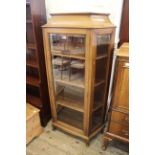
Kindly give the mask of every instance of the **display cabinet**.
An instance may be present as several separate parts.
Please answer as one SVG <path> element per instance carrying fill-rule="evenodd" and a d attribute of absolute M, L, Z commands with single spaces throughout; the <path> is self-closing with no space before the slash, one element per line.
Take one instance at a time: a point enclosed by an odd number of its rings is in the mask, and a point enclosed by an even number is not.
<path fill-rule="evenodd" d="M 52 122 L 53 128 L 59 128 L 69 133 L 82 138 L 88 143 L 90 139 L 103 129 L 104 123 L 103 121 L 106 108 L 107 97 L 108 91 L 110 68 L 111 64 L 111 60 L 113 53 L 114 40 L 115 30 L 115 26 L 110 22 L 109 18 L 109 14 L 89 13 L 72 13 L 60 14 L 52 14 L 51 18 L 46 25 L 42 25 L 43 29 L 44 47 L 46 63 L 46 68 L 48 80 L 48 87 L 49 91 L 52 115 Z"/>
<path fill-rule="evenodd" d="M 41 25 L 45 24 L 46 22 L 45 5 L 45 1 L 43 0 L 26 0 L 26 101 L 36 107 L 39 108 L 40 112 L 41 125 L 45 127 L 47 123 L 50 119 L 51 115 L 50 108 L 50 104 L 48 92 L 47 80 L 45 64 L 45 59 L 44 55 L 43 42 L 42 32 Z"/>

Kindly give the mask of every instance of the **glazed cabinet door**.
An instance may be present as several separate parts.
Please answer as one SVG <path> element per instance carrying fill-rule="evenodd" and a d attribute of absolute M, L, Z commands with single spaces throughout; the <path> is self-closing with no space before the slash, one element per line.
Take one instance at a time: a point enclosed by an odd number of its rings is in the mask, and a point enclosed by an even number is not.
<path fill-rule="evenodd" d="M 87 90 L 88 88 L 86 83 L 87 79 L 87 64 L 87 55 L 89 54 L 87 45 L 88 40 L 87 31 L 85 30 L 60 29 L 59 29 L 45 29 L 44 32 L 44 39 L 46 46 L 46 58 L 47 64 L 46 64 L 48 75 L 48 82 L 51 101 L 51 106 L 53 113 L 55 119 L 53 121 L 59 124 L 60 123 L 74 129 L 75 128 L 83 132 L 84 128 L 84 119 L 85 115 L 84 111 L 86 102 L 88 103 L 86 98 L 87 94 Z"/>
<path fill-rule="evenodd" d="M 128 111 L 129 109 L 129 64 L 128 60 L 124 61 L 120 60 L 117 60 L 116 69 L 116 77 L 114 83 L 115 81 L 114 91 L 113 104 L 113 108 L 120 108 Z"/>

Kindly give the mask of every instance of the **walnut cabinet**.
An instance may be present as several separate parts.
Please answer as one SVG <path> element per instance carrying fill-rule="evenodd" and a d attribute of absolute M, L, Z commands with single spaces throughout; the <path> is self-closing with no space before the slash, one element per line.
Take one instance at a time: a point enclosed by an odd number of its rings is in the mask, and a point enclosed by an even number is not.
<path fill-rule="evenodd" d="M 48 85 L 51 107 L 53 128 L 58 128 L 83 139 L 88 143 L 90 139 L 103 129 L 104 123 L 104 117 L 105 113 L 109 82 L 109 78 L 111 67 L 111 61 L 113 53 L 115 26 L 109 21 L 109 14 L 89 13 L 68 13 L 64 14 L 58 13 L 56 14 L 52 14 L 50 19 L 47 24 L 42 26 L 43 30 L 44 47 L 46 63 L 46 68 L 48 80 Z"/>
<path fill-rule="evenodd" d="M 123 43 L 123 44 L 117 52 L 116 55 L 116 63 L 114 79 L 113 90 L 112 101 L 110 109 L 109 119 L 108 124 L 108 128 L 104 136 L 104 139 L 103 148 L 106 149 L 108 142 L 112 140 L 113 139 L 122 141 L 126 143 L 130 142 L 129 141 L 129 60 L 128 47 L 128 43 Z"/>

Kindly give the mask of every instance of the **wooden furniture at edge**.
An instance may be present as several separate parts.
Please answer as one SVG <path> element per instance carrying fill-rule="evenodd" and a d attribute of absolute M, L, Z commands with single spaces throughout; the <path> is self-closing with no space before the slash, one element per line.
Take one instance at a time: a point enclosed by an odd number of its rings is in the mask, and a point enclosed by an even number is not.
<path fill-rule="evenodd" d="M 31 140 L 37 136 L 38 136 L 42 133 L 43 129 L 41 126 L 40 122 L 39 111 L 41 111 L 37 108 L 33 106 L 28 103 L 26 105 L 26 144 L 28 144 Z"/>
<path fill-rule="evenodd" d="M 88 145 L 91 138 L 92 138 L 104 128 L 104 118 L 106 107 L 110 73 L 111 69 L 111 60 L 113 53 L 115 31 L 115 27 L 109 19 L 109 14 L 89 13 L 68 13 L 64 14 L 58 13 L 53 15 L 46 25 L 43 25 L 43 30 L 44 48 L 46 64 L 46 68 L 48 80 L 48 84 L 52 115 L 52 123 L 54 130 L 56 127 L 73 135 L 82 138 Z"/>
<path fill-rule="evenodd" d="M 108 127 L 106 133 L 104 134 L 103 141 L 103 149 L 106 149 L 108 144 L 112 139 L 119 140 L 124 142 L 129 143 L 129 46 L 128 48 L 129 44 L 127 43 L 123 43 L 121 47 L 118 50 L 116 54 L 116 65 L 114 78 L 113 91 L 112 100 L 110 109 L 110 113 L 108 119 Z"/>
<path fill-rule="evenodd" d="M 120 40 L 118 46 L 119 44 L 119 48 L 122 44 L 122 43 L 127 42 L 129 42 L 129 0 L 124 0 L 122 10 L 121 24 L 120 27 L 120 35 L 119 33 Z"/>
<path fill-rule="evenodd" d="M 45 24 L 46 23 L 45 4 L 44 0 L 27 0 L 26 3 L 26 101 L 33 105 L 34 106 L 40 109 L 40 114 L 41 122 L 42 126 L 46 126 L 46 125 L 49 120 L 51 116 L 50 107 L 50 103 L 49 99 L 47 81 L 45 63 L 44 52 L 43 45 L 43 41 L 41 25 Z"/>

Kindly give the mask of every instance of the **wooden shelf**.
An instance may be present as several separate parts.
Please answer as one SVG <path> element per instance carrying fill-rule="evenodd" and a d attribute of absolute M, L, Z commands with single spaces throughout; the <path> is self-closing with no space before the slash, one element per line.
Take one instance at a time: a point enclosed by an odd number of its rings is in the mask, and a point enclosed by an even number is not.
<path fill-rule="evenodd" d="M 84 77 L 83 77 L 79 74 L 71 75 L 70 79 L 69 81 L 69 76 L 67 76 L 63 75 L 62 80 L 60 75 L 55 75 L 58 73 L 54 73 L 54 81 L 61 84 L 66 85 L 72 86 L 80 88 L 85 88 L 84 81 Z"/>
<path fill-rule="evenodd" d="M 37 63 L 33 61 L 27 60 L 26 65 L 30 67 L 37 68 L 38 68 L 38 64 Z"/>
<path fill-rule="evenodd" d="M 42 108 L 42 103 L 40 97 L 34 96 L 30 94 L 27 93 L 26 96 L 27 103 L 28 102 L 39 108 Z"/>
<path fill-rule="evenodd" d="M 63 80 L 55 78 L 55 82 L 61 83 L 62 84 L 76 87 L 81 88 L 85 88 L 84 84 L 82 84 L 82 83 L 79 79 L 71 81 Z"/>
<path fill-rule="evenodd" d="M 32 20 L 28 20 L 27 18 L 26 23 L 32 23 Z"/>
<path fill-rule="evenodd" d="M 57 116 L 58 120 L 62 122 L 70 125 L 74 127 L 79 129 L 83 129 L 83 114 L 79 112 L 66 108 L 63 108 L 58 114 Z"/>
<path fill-rule="evenodd" d="M 32 43 L 27 43 L 27 48 L 30 49 L 37 49 L 36 46 L 36 44 Z"/>
<path fill-rule="evenodd" d="M 40 80 L 36 77 L 32 77 L 34 76 L 27 75 L 26 78 L 26 82 L 27 84 L 39 87 L 40 85 Z"/>
<path fill-rule="evenodd" d="M 84 96 L 80 95 L 79 96 L 80 92 L 79 94 L 78 91 L 74 91 L 69 89 L 68 90 L 66 89 L 60 93 L 56 99 L 56 103 L 59 105 L 64 106 L 62 107 L 67 107 L 67 108 L 81 112 L 84 112 Z M 83 91 L 83 95 L 84 95 L 84 93 Z"/>
<path fill-rule="evenodd" d="M 26 2 L 26 5 L 30 5 L 30 2 Z"/>
<path fill-rule="evenodd" d="M 52 55 L 54 56 L 58 56 L 68 58 L 72 58 L 76 59 L 85 60 L 85 57 L 83 56 L 71 55 L 67 55 L 56 53 L 53 52 Z"/>

